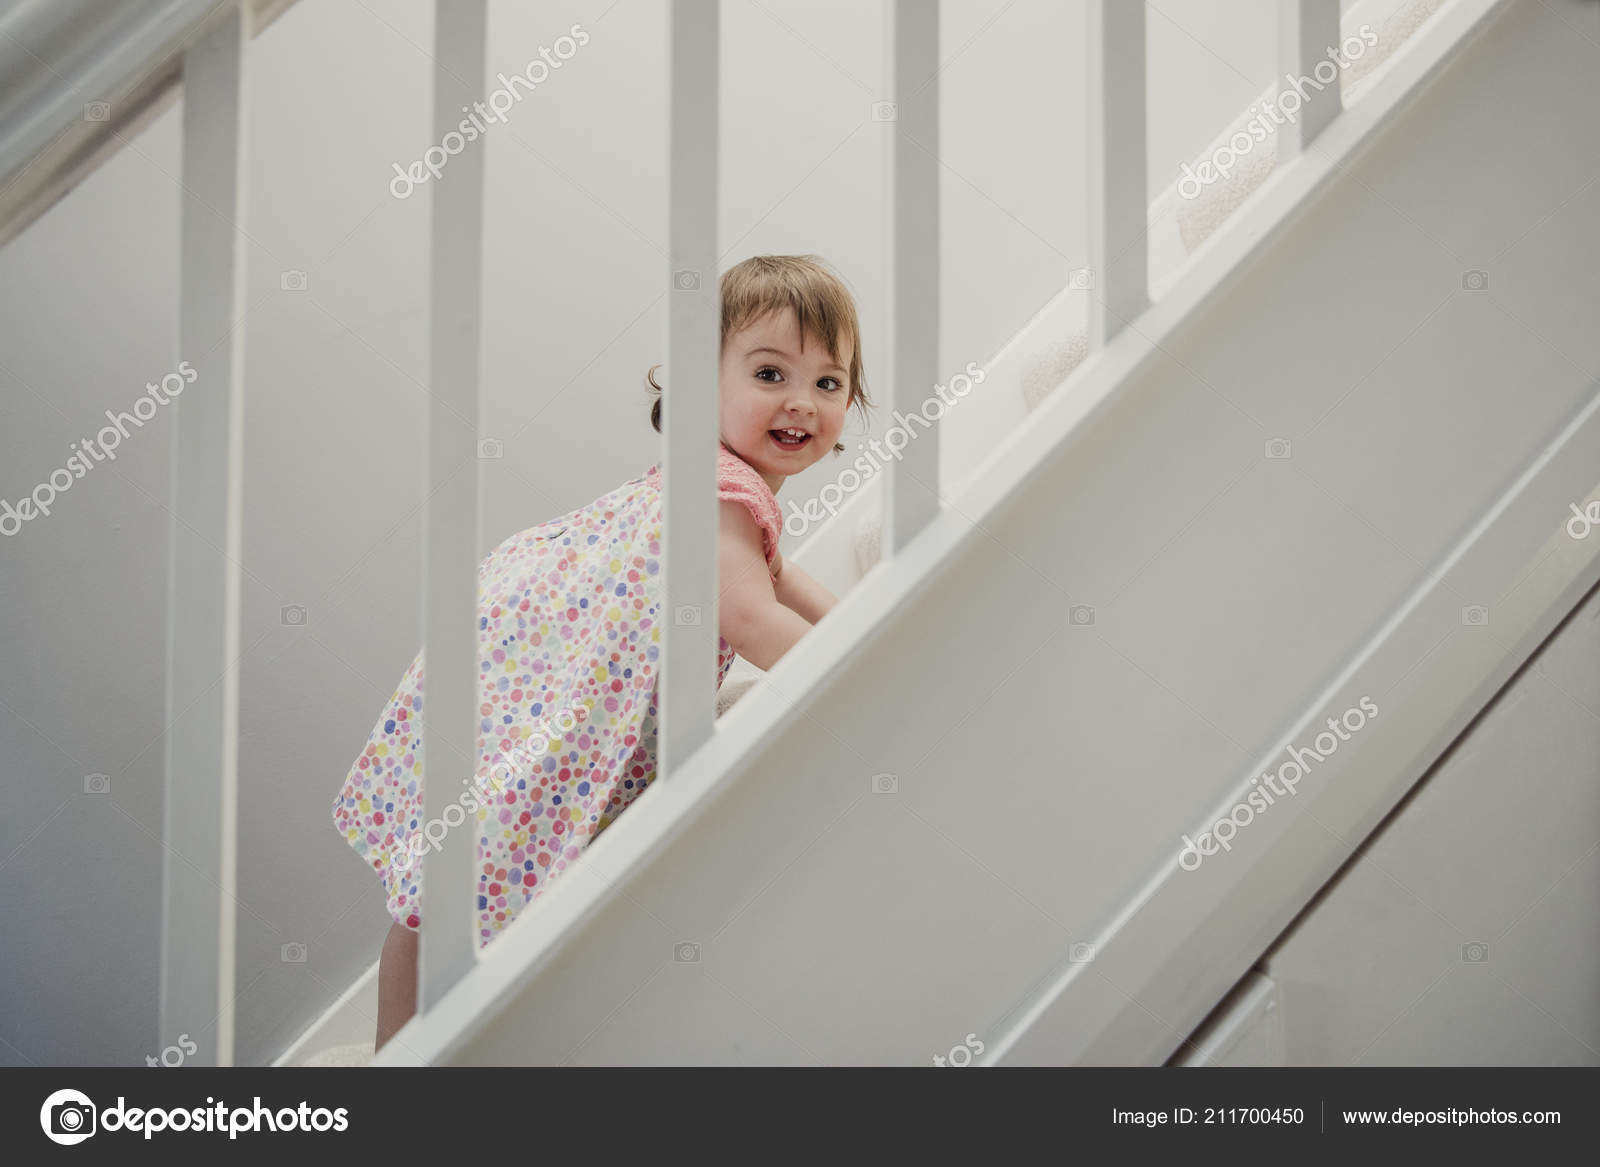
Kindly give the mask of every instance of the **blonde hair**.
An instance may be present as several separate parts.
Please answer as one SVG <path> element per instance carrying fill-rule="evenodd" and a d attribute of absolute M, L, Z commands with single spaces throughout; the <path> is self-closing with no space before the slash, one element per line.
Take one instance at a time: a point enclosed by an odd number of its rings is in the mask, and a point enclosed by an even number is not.
<path fill-rule="evenodd" d="M 843 281 L 824 261 L 814 255 L 794 256 L 767 255 L 750 257 L 723 273 L 719 287 L 721 306 L 720 339 L 724 346 L 732 334 L 773 312 L 794 311 L 803 342 L 808 335 L 821 338 L 836 362 L 843 343 L 848 342 L 852 353 L 847 373 L 849 398 L 846 406 L 859 406 L 864 420 L 871 405 L 862 373 L 861 334 L 854 301 Z M 658 364 L 648 371 L 646 379 L 655 398 L 651 412 L 652 427 L 661 432 L 661 387 L 653 377 Z M 846 446 L 836 442 L 833 452 L 842 453 Z"/>

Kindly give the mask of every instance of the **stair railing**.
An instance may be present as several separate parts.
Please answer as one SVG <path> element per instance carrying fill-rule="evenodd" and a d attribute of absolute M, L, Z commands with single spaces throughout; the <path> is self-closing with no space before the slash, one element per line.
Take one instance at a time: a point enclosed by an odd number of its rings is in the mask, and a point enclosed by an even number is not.
<path fill-rule="evenodd" d="M 161 1013 L 163 1033 L 174 1006 L 217 1008 L 219 1065 L 232 1061 L 242 440 L 243 183 L 244 71 L 253 15 L 250 0 L 227 0 L 183 56 L 182 351 L 200 351 L 199 339 L 228 335 L 203 374 L 217 390 L 176 403 L 168 684 L 168 721 L 183 720 L 168 742 Z M 714 490 L 720 319 L 717 236 L 719 14 L 717 0 L 673 0 L 670 17 L 669 132 L 668 392 L 663 395 L 663 574 L 660 773 L 667 782 L 714 736 L 717 617 Z M 423 617 L 428 690 L 427 775 L 475 773 L 479 514 L 480 304 L 484 179 L 482 151 L 463 151 L 446 182 L 434 183 L 430 251 L 430 389 L 425 462 Z M 889 238 L 891 243 L 890 406 L 903 415 L 920 411 L 937 381 L 940 330 L 939 6 L 922 0 L 887 0 Z M 1145 33 L 1143 4 L 1087 0 L 1091 350 L 1105 347 L 1147 306 Z M 472 922 L 474 847 L 442 847 L 423 861 L 432 895 L 422 931 L 418 1013 L 428 1013 L 479 962 Z M 461 107 L 486 91 L 486 0 L 435 0 L 433 141 L 454 131 Z M 886 467 L 884 559 L 905 552 L 941 511 L 938 429 L 930 425 Z M 1286 66 L 1303 74 L 1338 37 L 1338 0 L 1279 0 Z M 1312 117 L 1302 118 L 1289 149 L 1304 149 L 1338 109 L 1336 92 Z M 441 819 L 455 792 L 447 781 L 424 782 L 424 817 Z M 197 859 L 218 874 L 215 886 L 196 888 L 182 868 Z"/>

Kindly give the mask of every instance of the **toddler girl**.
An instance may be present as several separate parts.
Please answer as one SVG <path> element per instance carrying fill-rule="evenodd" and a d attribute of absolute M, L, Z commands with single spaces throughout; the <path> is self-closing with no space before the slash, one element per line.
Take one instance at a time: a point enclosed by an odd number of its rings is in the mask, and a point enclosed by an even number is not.
<path fill-rule="evenodd" d="M 467 818 L 448 839 L 439 823 L 422 826 L 422 655 L 413 660 L 333 802 L 333 823 L 384 882 L 392 925 L 380 962 L 377 1047 L 381 1047 L 415 1010 L 416 944 L 422 905 L 421 855 L 430 847 L 476 845 L 478 944 L 485 945 L 577 858 L 583 848 L 636 799 L 654 778 L 662 607 L 660 471 L 655 466 L 585 506 L 504 540 L 480 565 L 477 786 L 460 797 Z M 775 494 L 786 478 L 845 448 L 837 442 L 850 404 L 867 409 L 857 316 L 851 296 L 838 277 L 814 257 L 756 256 L 722 276 L 718 472 L 719 687 L 736 654 L 767 670 L 836 602 L 829 590 L 779 555 L 780 514 Z M 652 368 L 652 425 L 660 431 L 660 399 Z"/>

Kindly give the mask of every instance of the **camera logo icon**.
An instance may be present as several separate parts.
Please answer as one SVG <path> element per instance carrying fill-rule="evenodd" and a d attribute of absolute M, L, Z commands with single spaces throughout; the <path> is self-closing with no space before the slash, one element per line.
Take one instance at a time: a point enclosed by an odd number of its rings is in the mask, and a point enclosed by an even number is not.
<path fill-rule="evenodd" d="M 871 114 L 872 120 L 882 122 L 891 122 L 897 120 L 897 104 L 893 102 L 875 102 L 871 108 Z"/>
<path fill-rule="evenodd" d="M 1470 605 L 1462 608 L 1461 613 L 1462 624 L 1466 626 L 1483 626 L 1488 624 L 1489 620 L 1488 609 L 1481 605 Z"/>
<path fill-rule="evenodd" d="M 680 963 L 698 963 L 700 959 L 700 944 L 691 942 L 680 942 L 674 946 L 674 961 Z"/>
<path fill-rule="evenodd" d="M 1095 276 L 1093 268 L 1083 268 L 1073 269 L 1069 272 L 1068 289 L 1075 291 L 1089 291 L 1095 287 Z"/>
<path fill-rule="evenodd" d="M 76 1145 L 96 1133 L 96 1107 L 86 1095 L 74 1089 L 61 1089 L 50 1094 L 42 1105 L 40 1115 L 41 1127 L 48 1138 L 60 1145 Z"/>
<path fill-rule="evenodd" d="M 307 611 L 304 606 L 296 605 L 288 605 L 281 608 L 280 613 L 280 621 L 285 626 L 301 627 L 307 624 Z"/>
<path fill-rule="evenodd" d="M 499 438 L 481 438 L 477 444 L 477 455 L 480 460 L 489 459 L 499 459 L 503 457 L 504 449 L 503 441 Z"/>
<path fill-rule="evenodd" d="M 83 120 L 90 122 L 106 122 L 109 118 L 109 103 L 101 101 L 86 103 L 83 109 Z"/>
<path fill-rule="evenodd" d="M 1071 945 L 1069 951 L 1069 962 L 1074 963 L 1088 963 L 1094 959 L 1095 947 L 1091 942 L 1078 942 Z"/>
<path fill-rule="evenodd" d="M 1463 945 L 1461 950 L 1463 963 L 1486 963 L 1489 958 L 1489 946 L 1483 942 L 1470 942 Z"/>
<path fill-rule="evenodd" d="M 1486 291 L 1488 286 L 1489 278 L 1487 271 L 1473 269 L 1464 272 L 1462 278 L 1462 286 L 1464 290 L 1473 291 Z"/>
<path fill-rule="evenodd" d="M 300 942 L 290 942 L 282 945 L 280 951 L 281 962 L 288 963 L 304 963 L 307 958 L 307 949 L 305 944 Z"/>
<path fill-rule="evenodd" d="M 1266 441 L 1264 451 L 1266 459 L 1279 460 L 1291 459 L 1292 454 L 1292 448 L 1290 440 L 1286 438 L 1273 438 Z"/>
<path fill-rule="evenodd" d="M 697 270 L 684 269 L 673 272 L 673 287 L 677 290 L 698 290 L 701 286 L 701 279 L 700 274 Z"/>
<path fill-rule="evenodd" d="M 308 284 L 307 277 L 304 271 L 295 269 L 283 271 L 280 277 L 280 289 L 286 291 L 306 291 Z"/>
<path fill-rule="evenodd" d="M 893 794 L 898 792 L 898 784 L 897 777 L 890 773 L 879 773 L 872 776 L 870 787 L 872 794 Z"/>
<path fill-rule="evenodd" d="M 1087 627 L 1095 624 L 1095 609 L 1088 605 L 1074 605 L 1069 610 L 1069 624 L 1073 627 Z"/>
<path fill-rule="evenodd" d="M 84 792 L 88 794 L 102 794 L 109 793 L 109 776 L 103 773 L 93 773 L 85 776 L 84 783 Z"/>
<path fill-rule="evenodd" d="M 697 626 L 701 624 L 701 611 L 699 607 L 691 605 L 684 605 L 676 608 L 674 614 L 674 623 L 683 626 Z"/>

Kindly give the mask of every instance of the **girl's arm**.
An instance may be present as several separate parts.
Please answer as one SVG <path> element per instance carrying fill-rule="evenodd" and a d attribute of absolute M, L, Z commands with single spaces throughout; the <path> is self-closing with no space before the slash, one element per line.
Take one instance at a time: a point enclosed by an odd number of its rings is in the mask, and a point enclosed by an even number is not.
<path fill-rule="evenodd" d="M 837 596 L 798 566 L 783 560 L 781 554 L 773 566 L 778 569 L 774 579 L 774 589 L 777 600 L 813 624 L 820 620 L 837 602 Z"/>
<path fill-rule="evenodd" d="M 812 626 L 801 614 L 779 602 L 765 557 L 761 533 L 748 508 L 741 503 L 725 499 L 719 503 L 719 631 L 739 655 L 765 671 L 771 668 Z M 783 575 L 795 568 L 784 565 Z"/>

